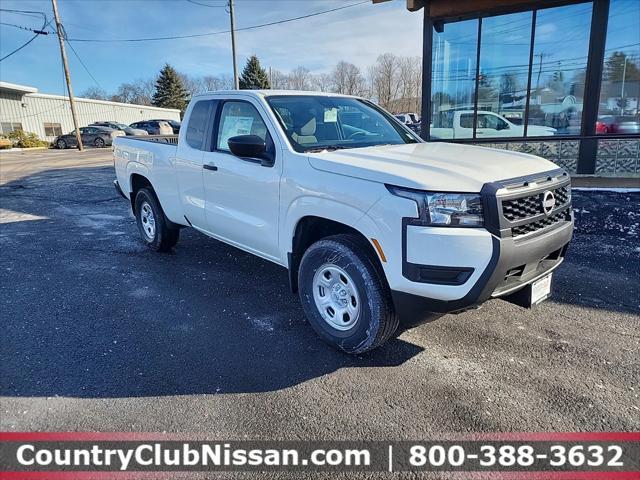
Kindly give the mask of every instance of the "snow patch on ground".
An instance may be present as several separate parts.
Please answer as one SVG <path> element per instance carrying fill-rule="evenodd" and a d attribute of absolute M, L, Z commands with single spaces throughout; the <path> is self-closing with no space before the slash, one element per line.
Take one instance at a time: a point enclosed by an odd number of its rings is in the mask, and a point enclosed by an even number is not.
<path fill-rule="evenodd" d="M 15 223 L 25 221 L 47 220 L 49 217 L 34 215 L 27 213 L 22 212 L 18 212 L 4 208 L 0 208 L 0 224 Z"/>
<path fill-rule="evenodd" d="M 246 315 L 247 320 L 249 320 L 253 327 L 260 331 L 269 332 L 273 332 L 275 328 L 274 327 L 274 321 L 271 317 L 267 316 L 253 317 Z"/>

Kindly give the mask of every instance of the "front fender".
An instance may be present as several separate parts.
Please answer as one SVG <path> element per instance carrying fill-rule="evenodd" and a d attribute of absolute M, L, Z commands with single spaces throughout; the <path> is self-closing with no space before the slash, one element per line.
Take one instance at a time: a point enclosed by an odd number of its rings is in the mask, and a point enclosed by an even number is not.
<path fill-rule="evenodd" d="M 298 198 L 289 205 L 286 213 L 282 231 L 286 242 L 282 242 L 286 249 L 284 253 L 284 258 L 286 258 L 286 254 L 292 252 L 294 235 L 295 235 L 296 228 L 301 219 L 312 216 L 322 218 L 355 227 L 365 215 L 366 212 L 347 204 L 331 199 L 314 196 L 303 196 Z M 360 232 L 367 237 L 368 233 Z"/>

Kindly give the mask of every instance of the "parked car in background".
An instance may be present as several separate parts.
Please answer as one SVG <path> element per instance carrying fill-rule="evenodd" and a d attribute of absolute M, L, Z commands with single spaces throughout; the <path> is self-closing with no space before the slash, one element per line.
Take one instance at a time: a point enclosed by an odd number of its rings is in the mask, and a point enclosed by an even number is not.
<path fill-rule="evenodd" d="M 435 118 L 430 130 L 432 137 L 443 139 L 472 138 L 474 113 L 472 110 L 450 110 L 440 112 Z M 524 126 L 514 124 L 501 115 L 488 111 L 478 111 L 476 133 L 478 137 L 520 137 L 524 135 Z M 556 132 L 555 128 L 536 125 L 528 125 L 527 132 L 529 136 L 553 136 Z"/>
<path fill-rule="evenodd" d="M 165 122 L 169 124 L 172 128 L 174 134 L 178 134 L 180 130 L 181 125 L 181 121 L 162 119 L 156 119 L 151 121 Z"/>
<path fill-rule="evenodd" d="M 148 133 L 144 130 L 130 127 L 125 124 L 111 121 L 105 121 L 101 122 L 95 122 L 89 125 L 94 126 L 106 127 L 111 128 L 115 130 L 119 130 L 123 131 L 127 135 L 131 136 L 140 135 L 148 135 Z"/>
<path fill-rule="evenodd" d="M 415 114 L 397 114 L 393 116 L 415 133 L 420 135 L 421 131 L 421 121 L 414 121 L 415 117 L 416 118 Z"/>
<path fill-rule="evenodd" d="M 640 134 L 640 117 L 628 116 L 605 115 L 598 118 L 596 125 L 596 134 Z"/>
<path fill-rule="evenodd" d="M 112 145 L 114 139 L 119 136 L 125 136 L 125 133 L 121 130 L 116 130 L 111 128 L 99 126 L 87 126 L 79 129 L 81 138 L 84 145 L 91 145 L 100 148 Z M 75 132 L 75 130 L 67 134 L 59 136 L 55 139 L 54 144 L 57 148 L 62 149 L 73 147 L 77 147 L 77 142 Z"/>
<path fill-rule="evenodd" d="M 421 118 L 420 117 L 418 114 L 411 112 L 404 114 L 407 115 L 411 118 L 413 124 L 414 123 L 420 123 Z"/>
<path fill-rule="evenodd" d="M 136 129 L 141 129 L 145 131 L 150 135 L 170 135 L 174 134 L 173 129 L 169 123 L 165 121 L 151 120 L 147 120 L 130 124 L 130 127 Z"/>
<path fill-rule="evenodd" d="M 409 124 L 415 123 L 411 117 L 410 118 L 409 114 L 397 114 L 393 116 L 406 125 L 411 125 Z"/>

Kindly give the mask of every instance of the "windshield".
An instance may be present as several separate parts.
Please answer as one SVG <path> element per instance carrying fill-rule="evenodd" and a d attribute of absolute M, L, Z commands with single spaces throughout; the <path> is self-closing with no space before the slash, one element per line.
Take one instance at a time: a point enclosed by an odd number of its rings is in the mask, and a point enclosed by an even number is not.
<path fill-rule="evenodd" d="M 268 96 L 267 101 L 281 124 L 293 148 L 299 152 L 305 152 L 335 149 L 356 148 L 386 144 L 395 144 L 416 143 L 420 141 L 415 135 L 394 121 L 392 117 L 368 101 L 355 98 L 305 95 L 301 96 Z"/>

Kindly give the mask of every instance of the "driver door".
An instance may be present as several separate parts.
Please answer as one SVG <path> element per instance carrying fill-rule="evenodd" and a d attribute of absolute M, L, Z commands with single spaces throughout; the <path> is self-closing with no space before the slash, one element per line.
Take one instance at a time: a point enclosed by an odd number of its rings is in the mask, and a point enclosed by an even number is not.
<path fill-rule="evenodd" d="M 509 124 L 497 115 L 490 113 L 478 113 L 477 118 L 477 125 L 476 134 L 480 137 L 491 137 L 510 136 L 509 128 Z"/>
<path fill-rule="evenodd" d="M 214 236 L 248 251 L 280 263 L 278 231 L 280 178 L 282 173 L 282 162 L 273 142 L 268 119 L 260 105 L 251 101 L 234 99 L 224 101 L 220 107 L 214 133 L 212 151 L 203 152 L 203 180 L 205 192 L 205 214 L 209 232 Z M 256 135 L 265 140 L 267 147 L 274 159 L 273 165 L 266 166 L 256 159 L 240 158 L 232 154 L 227 143 L 229 138 L 238 135 Z"/>

